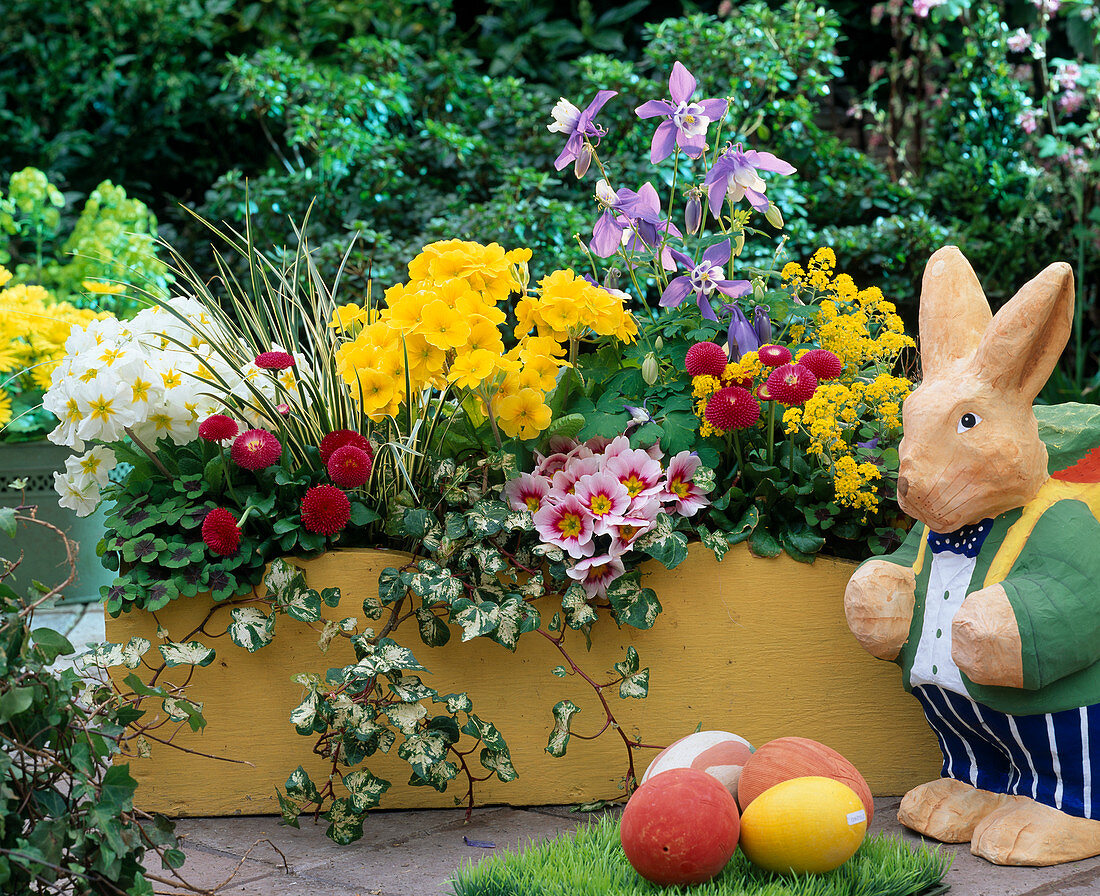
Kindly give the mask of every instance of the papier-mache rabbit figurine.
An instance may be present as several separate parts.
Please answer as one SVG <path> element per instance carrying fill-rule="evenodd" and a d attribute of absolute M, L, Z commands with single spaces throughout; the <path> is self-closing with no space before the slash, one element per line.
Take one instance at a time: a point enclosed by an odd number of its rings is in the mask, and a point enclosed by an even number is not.
<path fill-rule="evenodd" d="M 1073 310 L 1073 276 L 1068 264 L 1053 264 L 1028 283 L 993 316 L 972 268 L 956 247 L 943 247 L 931 257 L 923 278 L 919 320 L 923 381 L 904 402 L 898 490 L 900 508 L 918 521 L 896 553 L 861 564 L 846 587 L 845 611 L 849 626 L 866 651 L 901 665 L 905 687 L 919 699 L 944 755 L 942 778 L 911 790 L 902 801 L 898 820 L 920 833 L 945 842 L 971 842 L 971 852 L 997 864 L 1046 865 L 1100 855 L 1100 523 L 1090 506 L 1100 512 L 1100 475 L 1051 476 L 1032 405 L 1070 337 Z"/>

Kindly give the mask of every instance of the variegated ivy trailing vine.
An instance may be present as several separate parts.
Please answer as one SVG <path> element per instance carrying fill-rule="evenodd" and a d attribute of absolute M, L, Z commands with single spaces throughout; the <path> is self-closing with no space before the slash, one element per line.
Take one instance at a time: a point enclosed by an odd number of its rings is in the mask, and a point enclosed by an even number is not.
<path fill-rule="evenodd" d="M 300 735 L 317 737 L 315 750 L 333 763 L 325 782 L 314 782 L 300 765 L 290 776 L 279 798 L 284 821 L 297 827 L 300 813 L 311 810 L 329 821 L 328 836 L 344 844 L 359 838 L 367 811 L 379 805 L 390 783 L 369 771 L 370 756 L 393 749 L 412 767 L 412 784 L 445 791 L 455 779 L 465 780 L 465 793 L 455 800 L 473 809 L 476 784 L 493 776 L 506 783 L 518 777 L 504 735 L 495 723 L 480 716 L 467 693 L 440 694 L 415 673 L 427 671 L 413 651 L 394 639 L 414 632 L 428 648 L 447 644 L 453 624 L 466 642 L 484 636 L 513 651 L 522 635 L 539 635 L 555 646 L 564 661 L 552 671 L 557 676 L 578 675 L 592 687 L 606 715 L 594 733 L 580 734 L 572 726 L 579 708 L 567 699 L 554 705 L 546 752 L 563 757 L 571 737 L 595 738 L 612 729 L 622 739 L 627 757 L 623 789 L 635 783 L 635 750 L 648 746 L 630 737 L 616 721 L 610 694 L 626 700 L 646 697 L 650 676 L 634 647 L 599 680 L 583 670 L 571 652 L 574 642 L 591 646 L 590 632 L 604 609 L 617 624 L 649 629 L 661 609 L 653 590 L 640 587 L 638 573 L 621 577 L 607 593 L 607 601 L 594 604 L 578 582 L 567 587 L 563 550 L 534 541 L 531 513 L 514 510 L 483 487 L 488 471 L 507 468 L 508 457 L 499 455 L 479 464 L 461 465 L 445 459 L 433 473 L 433 489 L 444 497 L 436 508 L 401 507 L 386 523 L 419 540 L 423 551 L 401 568 L 387 567 L 379 577 L 377 593 L 365 599 L 362 613 L 379 627 L 360 631 L 354 616 L 326 624 L 319 641 L 324 650 L 336 636 L 349 637 L 357 661 L 321 676 L 299 676 L 308 693 L 290 717 Z M 674 566 L 686 556 L 686 537 L 666 518 L 649 539 L 646 551 Z M 300 573 L 277 561 L 265 579 L 279 603 L 301 605 L 301 598 L 278 595 L 308 593 Z M 560 608 L 545 620 L 536 602 L 559 593 Z"/>

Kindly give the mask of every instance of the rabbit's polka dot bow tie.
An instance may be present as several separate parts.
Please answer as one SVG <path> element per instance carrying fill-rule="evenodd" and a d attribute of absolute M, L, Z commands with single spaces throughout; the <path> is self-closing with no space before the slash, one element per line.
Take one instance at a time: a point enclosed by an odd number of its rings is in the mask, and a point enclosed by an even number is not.
<path fill-rule="evenodd" d="M 953 532 L 941 534 L 929 531 L 928 538 L 929 546 L 934 553 L 949 552 L 962 555 L 971 558 L 976 557 L 986 537 L 991 529 L 993 520 L 989 518 L 977 523 L 965 526 Z"/>

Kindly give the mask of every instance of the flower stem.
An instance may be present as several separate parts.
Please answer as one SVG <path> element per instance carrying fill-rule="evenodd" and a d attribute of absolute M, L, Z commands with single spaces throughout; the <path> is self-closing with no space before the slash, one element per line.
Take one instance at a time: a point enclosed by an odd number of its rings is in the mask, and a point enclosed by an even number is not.
<path fill-rule="evenodd" d="M 768 404 L 768 435 L 766 459 L 769 466 L 772 465 L 774 458 L 774 447 L 775 401 L 771 399 Z"/>
<path fill-rule="evenodd" d="M 136 436 L 130 427 L 125 427 L 124 430 L 138 448 L 147 455 L 157 469 L 168 479 L 173 479 L 172 475 L 153 451 Z"/>

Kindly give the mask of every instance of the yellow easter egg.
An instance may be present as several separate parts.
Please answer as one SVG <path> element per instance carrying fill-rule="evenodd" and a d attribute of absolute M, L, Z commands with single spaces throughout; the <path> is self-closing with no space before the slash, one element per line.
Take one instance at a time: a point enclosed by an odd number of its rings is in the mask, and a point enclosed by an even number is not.
<path fill-rule="evenodd" d="M 747 858 L 763 869 L 780 873 L 823 873 L 837 868 L 853 856 L 863 841 L 867 827 L 867 815 L 862 801 L 852 788 L 834 779 L 814 776 L 789 779 L 772 787 L 753 800 L 742 815 L 740 846 Z"/>

